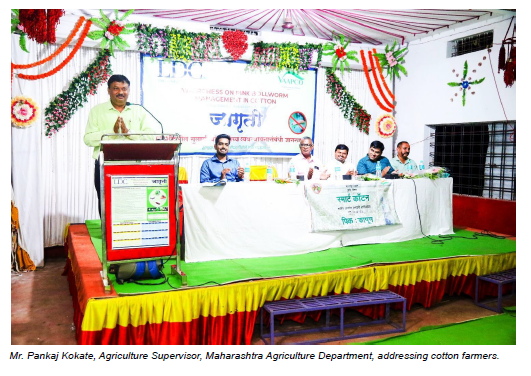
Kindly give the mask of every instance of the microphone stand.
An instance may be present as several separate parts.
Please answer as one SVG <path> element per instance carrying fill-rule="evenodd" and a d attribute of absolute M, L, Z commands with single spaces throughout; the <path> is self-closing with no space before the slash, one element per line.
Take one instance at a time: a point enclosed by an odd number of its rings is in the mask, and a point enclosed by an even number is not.
<path fill-rule="evenodd" d="M 139 106 L 143 108 L 147 112 L 158 122 L 161 128 L 161 133 L 164 134 L 163 127 L 162 123 L 148 110 L 142 105 L 140 104 L 135 104 L 128 102 L 126 102 L 126 105 L 129 106 Z"/>

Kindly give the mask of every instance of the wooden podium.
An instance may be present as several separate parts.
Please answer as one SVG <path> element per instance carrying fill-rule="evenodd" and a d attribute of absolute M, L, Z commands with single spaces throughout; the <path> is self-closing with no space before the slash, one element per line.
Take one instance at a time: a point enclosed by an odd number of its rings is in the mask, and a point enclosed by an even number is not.
<path fill-rule="evenodd" d="M 111 289 L 108 276 L 109 266 L 116 264 L 161 260 L 165 263 L 175 259 L 175 264 L 172 268 L 172 274 L 180 278 L 183 286 L 187 285 L 187 276 L 181 269 L 179 222 L 179 206 L 178 201 L 179 183 L 178 179 L 180 140 L 128 140 L 127 136 L 162 136 L 154 134 L 129 133 L 122 135 L 111 134 L 102 136 L 99 158 L 101 198 L 102 261 L 103 265 L 102 278 L 106 291 Z M 114 139 L 104 139 L 112 135 Z"/>

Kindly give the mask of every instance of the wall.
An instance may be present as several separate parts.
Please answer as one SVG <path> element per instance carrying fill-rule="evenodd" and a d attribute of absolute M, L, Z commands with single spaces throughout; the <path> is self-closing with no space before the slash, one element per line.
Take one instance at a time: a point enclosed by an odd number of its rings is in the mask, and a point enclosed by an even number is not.
<path fill-rule="evenodd" d="M 421 158 L 428 165 L 430 150 L 429 146 L 430 140 L 420 141 L 429 136 L 430 128 L 426 125 L 460 123 L 506 121 L 496 87 L 496 81 L 508 120 L 516 120 L 516 83 L 510 88 L 506 88 L 503 82 L 503 72 L 497 74 L 499 44 L 504 38 L 510 22 L 510 16 L 504 16 L 481 22 L 415 41 L 410 43 L 405 65 L 409 76 L 396 81 L 396 118 L 398 126 L 396 141 L 408 140 L 412 145 L 410 157 L 418 162 Z M 490 55 L 494 72 L 494 80 L 487 50 L 475 52 L 451 58 L 446 57 L 448 41 L 489 30 L 494 30 L 494 46 Z M 485 81 L 467 92 L 466 105 L 462 106 L 459 88 L 448 87 L 447 82 L 459 82 L 460 78 L 455 77 L 457 73 L 462 74 L 465 61 L 468 61 L 469 71 L 468 75 L 473 80 L 485 77 Z M 470 95 L 470 91 L 475 91 L 476 95 Z M 459 93 L 457 97 L 453 96 L 455 92 Z M 476 73 L 471 72 L 476 68 Z"/>

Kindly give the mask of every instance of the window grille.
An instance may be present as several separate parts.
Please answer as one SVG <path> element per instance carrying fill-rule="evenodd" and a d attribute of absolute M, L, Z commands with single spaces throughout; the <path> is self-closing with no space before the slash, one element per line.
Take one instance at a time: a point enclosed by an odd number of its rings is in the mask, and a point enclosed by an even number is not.
<path fill-rule="evenodd" d="M 449 46 L 450 56 L 453 57 L 462 55 L 477 51 L 484 50 L 492 47 L 493 43 L 493 30 L 473 35 L 458 39 L 448 42 Z"/>
<path fill-rule="evenodd" d="M 515 122 L 504 123 L 451 125 L 440 125 L 434 126 L 435 132 L 430 135 L 435 139 L 429 146 L 433 149 L 430 153 L 431 160 L 430 165 L 448 168 L 454 180 L 453 193 L 508 200 L 516 200 L 516 153 L 515 132 L 516 126 Z"/>

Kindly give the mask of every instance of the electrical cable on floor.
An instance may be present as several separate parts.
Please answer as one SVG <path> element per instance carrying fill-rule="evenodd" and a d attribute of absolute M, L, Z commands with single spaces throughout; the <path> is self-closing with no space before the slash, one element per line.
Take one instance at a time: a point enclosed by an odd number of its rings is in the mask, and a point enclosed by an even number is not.
<path fill-rule="evenodd" d="M 414 179 L 409 179 L 413 182 L 415 193 L 415 199 L 421 232 L 424 237 L 430 239 L 432 244 L 438 244 L 443 245 L 445 241 L 448 241 L 454 239 L 458 239 L 476 240 L 480 237 L 491 237 L 497 239 L 506 239 L 506 237 L 499 235 L 494 234 L 484 229 L 481 233 L 475 232 L 472 237 L 466 237 L 454 235 L 438 235 L 439 239 L 435 239 L 427 235 L 423 232 L 420 211 L 418 203 L 417 191 L 416 186 Z"/>

